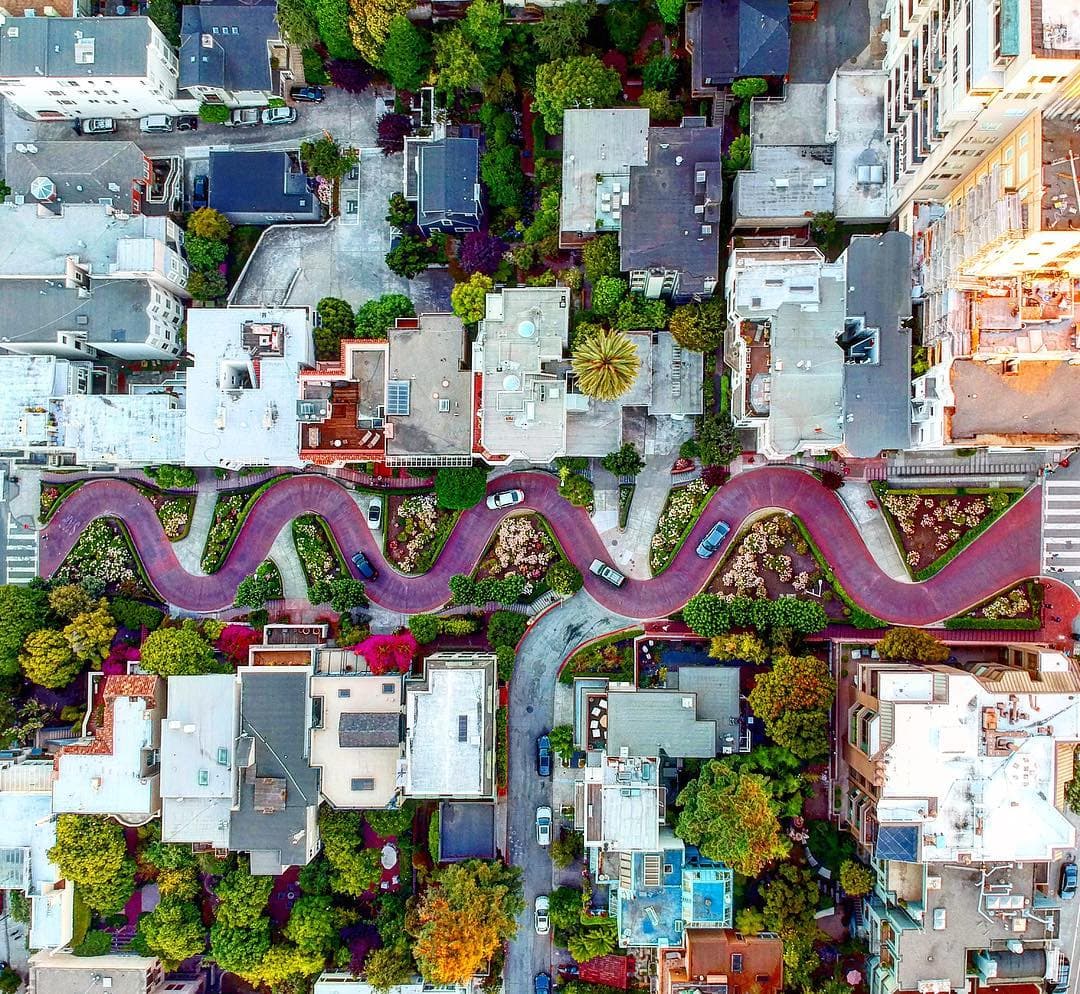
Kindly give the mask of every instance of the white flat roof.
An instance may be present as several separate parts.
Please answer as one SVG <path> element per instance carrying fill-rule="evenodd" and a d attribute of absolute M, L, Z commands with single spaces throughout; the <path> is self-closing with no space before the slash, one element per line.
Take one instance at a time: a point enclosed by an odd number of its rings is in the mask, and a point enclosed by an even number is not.
<path fill-rule="evenodd" d="M 186 413 L 175 396 L 160 393 L 156 394 L 66 395 L 56 406 L 58 428 L 57 445 L 75 450 L 79 462 L 104 462 L 140 465 L 182 463 L 184 459 Z"/>
<path fill-rule="evenodd" d="M 66 392 L 68 379 L 68 361 L 54 356 L 6 355 L 0 357 L 0 448 L 20 448 L 30 444 L 45 442 L 48 438 L 46 413 L 50 399 Z M 30 409 L 41 408 L 41 414 L 31 413 Z"/>

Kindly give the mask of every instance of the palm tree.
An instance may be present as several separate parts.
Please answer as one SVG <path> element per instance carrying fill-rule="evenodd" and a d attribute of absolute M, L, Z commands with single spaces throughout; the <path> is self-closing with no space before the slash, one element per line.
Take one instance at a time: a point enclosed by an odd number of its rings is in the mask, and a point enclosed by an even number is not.
<path fill-rule="evenodd" d="M 603 401 L 615 400 L 632 387 L 638 374 L 640 362 L 635 344 L 622 332 L 601 329 L 578 343 L 574 350 L 571 361 L 580 389 L 587 395 Z"/>

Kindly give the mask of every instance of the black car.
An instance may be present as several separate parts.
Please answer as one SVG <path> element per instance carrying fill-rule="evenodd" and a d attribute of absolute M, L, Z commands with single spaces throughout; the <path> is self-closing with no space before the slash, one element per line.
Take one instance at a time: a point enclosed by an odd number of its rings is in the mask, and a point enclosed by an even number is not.
<path fill-rule="evenodd" d="M 1067 862 L 1061 866 L 1059 881 L 1059 898 L 1063 900 L 1072 900 L 1076 895 L 1078 880 L 1078 868 L 1076 862 Z"/>
<path fill-rule="evenodd" d="M 539 775 L 543 777 L 550 776 L 552 768 L 550 739 L 548 735 L 543 735 L 538 738 L 537 743 L 537 766 Z"/>
<path fill-rule="evenodd" d="M 373 581 L 378 577 L 378 571 L 363 552 L 358 552 L 353 555 L 351 560 L 358 572 L 364 579 Z"/>
<path fill-rule="evenodd" d="M 307 85 L 294 88 L 290 90 L 290 98 L 295 101 L 310 102 L 318 103 L 323 101 L 325 97 L 325 91 L 321 86 Z"/>
<path fill-rule="evenodd" d="M 178 132 L 189 131 L 196 131 L 198 128 L 199 119 L 197 115 L 187 115 L 177 117 L 175 127 Z"/>
<path fill-rule="evenodd" d="M 208 203 L 208 176 L 204 174 L 200 174 L 195 176 L 193 181 L 191 201 L 193 209 L 206 207 Z"/>

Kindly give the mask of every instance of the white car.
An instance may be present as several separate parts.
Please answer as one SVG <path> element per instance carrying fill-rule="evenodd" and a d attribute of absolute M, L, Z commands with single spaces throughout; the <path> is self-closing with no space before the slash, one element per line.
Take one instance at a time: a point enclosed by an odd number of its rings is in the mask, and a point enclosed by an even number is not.
<path fill-rule="evenodd" d="M 536 836 L 538 845 L 545 847 L 550 845 L 552 837 L 552 809 L 548 806 L 541 806 L 536 809 Z"/>
<path fill-rule="evenodd" d="M 534 910 L 534 916 L 535 930 L 538 935 L 544 935 L 548 934 L 550 930 L 549 909 L 549 897 L 546 895 L 540 895 L 535 899 Z"/>
<path fill-rule="evenodd" d="M 297 118 L 297 112 L 295 108 L 287 107 L 274 107 L 263 110 L 261 114 L 261 120 L 264 125 L 285 124 L 293 123 Z"/>
<path fill-rule="evenodd" d="M 368 505 L 366 513 L 366 521 L 369 528 L 374 531 L 378 530 L 381 524 L 382 508 L 382 500 L 377 497 L 372 497 Z"/>
<path fill-rule="evenodd" d="M 525 498 L 523 491 L 519 489 L 511 489 L 493 493 L 487 499 L 486 504 L 489 509 L 497 510 L 506 507 L 512 506 L 523 502 Z"/>

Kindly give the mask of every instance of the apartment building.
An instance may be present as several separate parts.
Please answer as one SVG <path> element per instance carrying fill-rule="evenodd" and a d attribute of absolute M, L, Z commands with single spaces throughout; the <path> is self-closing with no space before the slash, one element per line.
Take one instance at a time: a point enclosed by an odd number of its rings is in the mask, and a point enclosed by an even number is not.
<path fill-rule="evenodd" d="M 25 114 L 39 120 L 59 120 L 89 117 L 138 118 L 146 115 L 196 112 L 199 100 L 178 93 L 179 61 L 167 39 L 148 17 L 116 16 L 112 17 L 27 17 L 10 20 L 0 29 L 0 94 Z"/>
<path fill-rule="evenodd" d="M 885 127 L 888 144 L 889 213 L 901 212 L 901 229 L 909 230 L 911 201 L 941 200 L 982 161 L 1003 136 L 1013 131 L 1031 111 L 1042 108 L 1080 112 L 1080 26 L 1071 0 L 890 0 L 888 7 L 889 28 L 884 67 L 888 75 L 885 105 Z"/>

